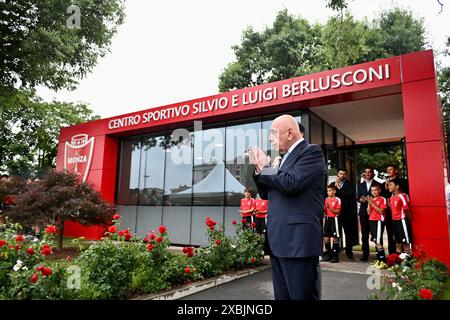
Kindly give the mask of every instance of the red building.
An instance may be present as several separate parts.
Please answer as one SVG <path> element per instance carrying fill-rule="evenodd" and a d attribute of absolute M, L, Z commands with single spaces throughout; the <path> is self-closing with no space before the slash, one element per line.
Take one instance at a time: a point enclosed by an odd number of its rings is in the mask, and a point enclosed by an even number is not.
<path fill-rule="evenodd" d="M 293 114 L 305 127 L 307 140 L 322 146 L 329 166 L 347 166 L 353 174 L 353 182 L 357 182 L 354 160 L 350 150 L 362 145 L 394 143 L 404 147 L 411 202 L 413 239 L 414 246 L 420 246 L 429 254 L 450 264 L 449 245 L 449 228 L 444 189 L 447 171 L 442 114 L 437 93 L 433 53 L 429 50 L 399 56 L 243 89 L 85 123 L 61 129 L 58 151 L 57 169 L 75 170 L 95 186 L 106 200 L 116 203 L 124 219 L 122 224 L 140 235 L 164 223 L 169 228 L 172 241 L 179 244 L 201 244 L 205 242 L 203 222 L 208 215 L 227 226 L 238 217 L 237 208 L 244 186 L 252 186 L 251 169 L 245 149 L 255 143 L 268 151 L 267 133 L 272 119 L 283 113 Z M 65 235 L 97 238 L 104 232 L 99 226 L 85 227 L 68 221 L 65 230 Z M 180 142 L 179 135 L 184 136 L 184 142 Z M 181 157 L 192 161 L 178 161 Z"/>

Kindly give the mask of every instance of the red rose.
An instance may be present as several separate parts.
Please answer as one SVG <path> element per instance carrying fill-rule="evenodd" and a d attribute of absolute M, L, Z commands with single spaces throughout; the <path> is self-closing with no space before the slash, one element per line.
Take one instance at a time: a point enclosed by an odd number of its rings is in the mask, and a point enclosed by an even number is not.
<path fill-rule="evenodd" d="M 256 223 L 254 222 L 252 222 L 251 225 L 252 228 L 256 228 Z"/>
<path fill-rule="evenodd" d="M 151 244 L 150 243 L 147 247 L 148 252 L 149 251 L 152 251 L 154 248 L 155 247 Z"/>
<path fill-rule="evenodd" d="M 43 267 L 41 271 L 42 275 L 45 276 L 50 276 L 52 274 L 52 270 L 51 269 L 47 267 Z"/>
<path fill-rule="evenodd" d="M 187 252 L 187 257 L 191 257 L 194 256 L 194 255 L 193 251 L 189 251 L 191 252 Z"/>
<path fill-rule="evenodd" d="M 120 215 L 118 214 L 114 214 L 113 216 L 113 220 L 119 220 L 120 219 Z"/>
<path fill-rule="evenodd" d="M 131 238 L 132 236 L 128 231 L 125 235 L 125 238 L 128 242 Z"/>
<path fill-rule="evenodd" d="M 17 251 L 18 251 L 22 248 L 23 244 L 18 244 L 13 248 Z"/>
<path fill-rule="evenodd" d="M 149 238 L 151 239 L 149 240 L 155 240 L 156 237 L 155 234 L 151 233 L 153 234 L 150 234 Z"/>
<path fill-rule="evenodd" d="M 113 234 L 117 232 L 117 227 L 115 226 L 111 226 L 108 228 L 108 232 Z"/>
<path fill-rule="evenodd" d="M 158 230 L 159 230 L 160 235 L 161 234 L 164 234 L 165 233 L 167 229 L 166 229 L 165 225 L 161 225 Z"/>
<path fill-rule="evenodd" d="M 156 240 L 159 244 L 163 239 L 160 235 Z"/>
<path fill-rule="evenodd" d="M 5 240 L 1 239 L 0 240 L 0 247 L 1 247 L 7 244 L 7 242 Z"/>
<path fill-rule="evenodd" d="M 145 237 L 144 237 L 143 241 L 144 243 L 148 243 L 149 241 L 148 236 L 147 236 Z"/>
<path fill-rule="evenodd" d="M 47 256 L 51 255 L 52 254 L 52 250 L 51 247 L 47 244 L 45 244 L 40 252 L 44 255 Z"/>
<path fill-rule="evenodd" d="M 218 247 L 221 243 L 221 240 L 217 239 L 216 238 L 215 242 Z"/>
<path fill-rule="evenodd" d="M 388 256 L 386 260 L 388 266 L 391 267 L 396 264 L 400 263 L 401 261 L 401 259 L 398 254 L 394 253 Z"/>
<path fill-rule="evenodd" d="M 18 242 L 22 242 L 24 239 L 23 235 L 17 235 L 16 238 L 17 243 Z"/>
<path fill-rule="evenodd" d="M 31 255 L 35 254 L 34 248 L 32 247 L 31 247 L 26 250 L 27 254 Z"/>
<path fill-rule="evenodd" d="M 251 263 L 255 263 L 256 261 L 256 260 L 253 256 L 251 259 Z"/>
<path fill-rule="evenodd" d="M 185 273 L 190 273 L 191 271 L 192 270 L 188 267 L 185 268 Z"/>
<path fill-rule="evenodd" d="M 232 220 L 231 224 L 232 222 L 232 225 L 236 225 L 237 221 L 236 223 L 236 220 Z"/>
<path fill-rule="evenodd" d="M 128 233 L 130 231 L 127 229 L 123 229 L 122 231 L 121 229 L 118 233 L 119 236 L 121 237 Z"/>
<path fill-rule="evenodd" d="M 424 288 L 423 288 L 419 291 L 419 295 L 422 299 L 431 300 L 433 297 L 433 292 L 431 290 Z"/>
<path fill-rule="evenodd" d="M 36 270 L 38 271 L 42 271 L 44 267 L 41 265 L 37 267 Z"/>
<path fill-rule="evenodd" d="M 184 252 L 182 253 L 187 253 L 188 252 L 188 248 L 187 247 L 183 247 L 182 251 Z"/>
<path fill-rule="evenodd" d="M 212 230 L 214 229 L 216 224 L 217 224 L 214 220 L 209 217 L 207 217 L 205 221 L 206 225 Z"/>
<path fill-rule="evenodd" d="M 31 277 L 30 280 L 32 283 L 36 283 L 38 279 L 38 274 L 34 273 Z"/>
<path fill-rule="evenodd" d="M 244 226 L 247 222 L 247 220 L 246 219 L 242 219 L 242 223 Z"/>
<path fill-rule="evenodd" d="M 57 228 L 55 227 L 57 226 L 52 225 L 50 225 L 46 227 L 45 232 L 45 233 L 50 234 L 57 234 L 58 232 Z"/>

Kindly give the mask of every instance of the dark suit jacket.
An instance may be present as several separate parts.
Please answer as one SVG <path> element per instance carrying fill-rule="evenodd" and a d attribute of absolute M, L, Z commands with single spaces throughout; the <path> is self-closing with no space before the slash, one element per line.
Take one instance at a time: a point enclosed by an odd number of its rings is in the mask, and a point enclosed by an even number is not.
<path fill-rule="evenodd" d="M 371 195 L 370 189 L 371 188 L 367 189 L 366 181 L 364 181 L 358 185 L 358 193 L 357 197 L 358 203 L 361 196 L 367 196 Z M 364 218 L 365 217 L 368 217 L 367 212 L 368 204 L 367 202 L 365 203 L 361 203 L 360 207 L 359 214 L 363 213 Z M 374 185 L 374 184 L 378 184 L 379 186 L 379 183 L 374 180 L 372 180 L 370 187 Z M 382 188 L 384 186 L 381 186 L 381 190 Z"/>
<path fill-rule="evenodd" d="M 269 245 L 273 255 L 284 258 L 295 257 L 307 257 L 318 256 L 322 254 L 322 224 L 325 188 L 327 176 L 327 170 L 323 153 L 320 146 L 309 144 L 304 140 L 296 146 L 286 160 L 281 169 L 266 167 L 262 169 L 261 174 L 253 176 L 261 198 L 269 200 L 267 223 L 267 233 Z"/>
<path fill-rule="evenodd" d="M 359 243 L 358 238 L 358 224 L 357 211 L 355 199 L 355 194 L 354 189 L 349 180 L 345 180 L 342 187 L 336 191 L 336 196 L 341 199 L 341 209 L 339 217 L 340 222 L 344 226 L 345 232 L 346 243 L 350 245 L 356 245 Z"/>

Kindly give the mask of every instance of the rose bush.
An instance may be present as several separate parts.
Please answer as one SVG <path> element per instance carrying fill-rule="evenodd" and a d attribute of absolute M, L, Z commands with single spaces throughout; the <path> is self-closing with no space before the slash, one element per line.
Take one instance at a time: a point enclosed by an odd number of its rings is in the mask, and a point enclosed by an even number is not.
<path fill-rule="evenodd" d="M 423 300 L 438 299 L 444 290 L 449 278 L 448 267 L 436 259 L 428 256 L 422 250 L 417 249 L 412 257 L 406 254 L 396 255 L 390 255 L 387 260 L 387 263 L 392 276 L 388 277 L 384 279 L 384 285 L 382 290 L 387 292 L 387 299 L 392 300 L 415 300 L 419 299 Z"/>
<path fill-rule="evenodd" d="M 153 231 L 147 234 L 142 238 L 131 233 L 129 229 L 119 230 L 120 216 L 115 213 L 111 224 L 107 229 L 105 237 L 84 249 L 80 239 L 76 239 L 71 242 L 78 247 L 81 255 L 64 259 L 55 259 L 53 249 L 58 230 L 55 226 L 47 226 L 41 242 L 28 242 L 21 234 L 21 226 L 9 224 L 0 234 L 0 298 L 9 299 L 120 299 L 130 297 L 137 294 L 152 293 L 185 283 L 217 275 L 230 270 L 259 265 L 263 257 L 262 249 L 263 238 L 246 225 L 235 223 L 236 235 L 232 237 L 226 235 L 223 226 L 218 226 L 213 219 L 207 218 L 205 222 L 209 245 L 199 248 L 185 247 L 181 255 L 170 251 L 169 229 L 163 225 L 158 228 L 157 232 Z M 68 284 L 73 276 L 70 270 L 74 266 L 79 269 L 79 288 L 69 288 Z"/>

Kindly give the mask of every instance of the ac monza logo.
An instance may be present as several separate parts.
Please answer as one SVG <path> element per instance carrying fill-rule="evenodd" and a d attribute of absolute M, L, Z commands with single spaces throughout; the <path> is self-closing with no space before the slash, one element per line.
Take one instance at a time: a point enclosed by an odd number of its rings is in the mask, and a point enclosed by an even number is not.
<path fill-rule="evenodd" d="M 89 173 L 93 153 L 94 145 L 94 137 L 88 138 L 88 134 L 79 134 L 72 137 L 71 141 L 66 141 L 65 144 L 64 169 L 68 171 L 76 173 L 83 177 L 83 182 L 85 182 Z"/>

